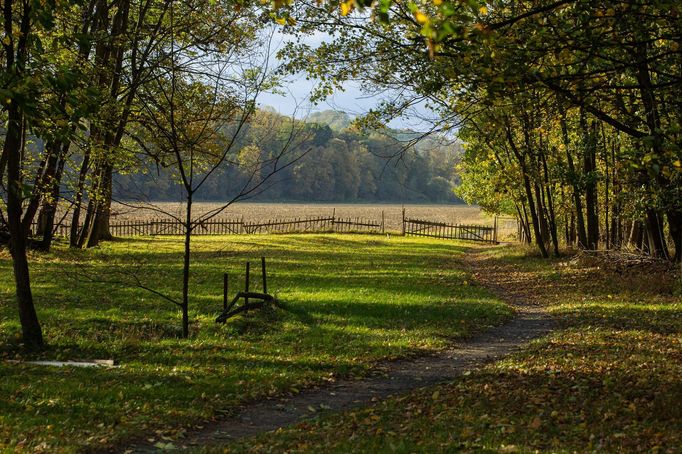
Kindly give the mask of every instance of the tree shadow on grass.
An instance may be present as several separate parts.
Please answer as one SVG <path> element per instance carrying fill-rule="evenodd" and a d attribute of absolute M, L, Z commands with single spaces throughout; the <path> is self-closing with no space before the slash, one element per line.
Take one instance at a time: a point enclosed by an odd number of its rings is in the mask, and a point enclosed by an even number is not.
<path fill-rule="evenodd" d="M 303 324 L 309 326 L 317 325 L 318 321 L 310 313 L 310 312 L 303 307 L 290 304 L 285 300 L 275 300 L 274 304 L 278 308 L 290 314 Z"/>

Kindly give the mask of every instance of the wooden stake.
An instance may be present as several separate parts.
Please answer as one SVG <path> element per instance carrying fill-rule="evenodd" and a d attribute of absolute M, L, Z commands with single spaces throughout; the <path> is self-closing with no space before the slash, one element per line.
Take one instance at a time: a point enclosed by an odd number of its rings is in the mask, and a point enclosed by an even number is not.
<path fill-rule="evenodd" d="M 223 279 L 223 309 L 227 311 L 228 297 L 228 274 L 224 272 Z"/>
<path fill-rule="evenodd" d="M 245 292 L 249 293 L 250 279 L 250 262 L 247 261 L 246 264 L 245 284 Z M 245 303 L 249 304 L 248 303 L 248 298 L 245 298 Z"/>
<path fill-rule="evenodd" d="M 263 293 L 267 294 L 268 293 L 267 288 L 267 282 L 266 265 L 266 261 L 265 257 L 261 257 L 262 271 L 262 273 Z"/>

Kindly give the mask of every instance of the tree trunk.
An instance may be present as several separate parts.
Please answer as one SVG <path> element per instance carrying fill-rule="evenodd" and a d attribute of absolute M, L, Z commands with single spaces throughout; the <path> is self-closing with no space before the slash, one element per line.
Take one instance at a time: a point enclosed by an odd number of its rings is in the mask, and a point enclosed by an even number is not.
<path fill-rule="evenodd" d="M 113 237 L 110 231 L 110 221 L 112 197 L 112 187 L 113 169 L 112 165 L 107 163 L 104 167 L 103 184 L 103 199 L 100 205 L 100 210 L 96 222 L 97 241 L 110 241 Z"/>
<path fill-rule="evenodd" d="M 78 182 L 74 199 L 74 209 L 70 229 L 70 247 L 75 248 L 80 247 L 80 243 L 79 239 L 80 235 L 80 217 L 87 176 L 90 164 L 90 149 L 86 148 L 84 152 L 83 159 L 80 169 Z"/>
<path fill-rule="evenodd" d="M 49 141 L 45 148 L 44 155 L 44 159 L 39 168 L 35 180 L 31 198 L 24 212 L 22 223 L 23 228 L 27 235 L 30 233 L 32 225 L 39 208 L 47 193 L 52 193 L 49 189 L 55 177 L 61 149 L 61 142 L 57 141 Z"/>
<path fill-rule="evenodd" d="M 40 247 L 43 251 L 49 251 L 54 235 L 55 218 L 59 201 L 61 180 L 69 147 L 69 143 L 65 143 L 62 147 L 60 158 L 55 175 L 50 187 L 51 193 L 48 199 L 44 204 L 43 210 L 41 214 L 41 224 L 44 230 L 42 241 Z"/>
<path fill-rule="evenodd" d="M 656 210 L 650 208 L 646 210 L 646 235 L 649 254 L 654 257 L 663 258 L 669 258 L 667 247 L 664 236 L 663 229 L 663 223 L 661 218 Z"/>
<path fill-rule="evenodd" d="M 539 214 L 536 212 L 531 185 L 528 176 L 524 174 L 524 185 L 526 193 L 528 205 L 532 221 L 534 233 L 537 245 L 540 250 L 542 257 L 545 258 L 549 257 L 540 227 Z"/>
<path fill-rule="evenodd" d="M 579 248 L 584 249 L 588 247 L 588 242 L 583 210 L 581 195 L 581 190 L 573 159 L 570 150 L 571 149 L 567 123 L 565 117 L 565 111 L 559 102 L 560 114 L 561 112 L 560 120 L 562 132 L 562 137 L 565 149 L 569 174 L 569 180 L 571 184 L 575 209 L 576 219 L 576 225 L 578 244 Z"/>
<path fill-rule="evenodd" d="M 582 110 L 580 122 L 583 136 L 584 151 L 583 149 L 583 173 L 586 179 L 585 186 L 585 204 L 587 223 L 587 248 L 591 250 L 597 250 L 599 243 L 599 220 L 597 208 L 598 201 L 597 190 L 596 159 L 596 152 L 595 135 L 591 129 L 594 129 L 594 124 L 588 126 L 584 113 Z"/>
<path fill-rule="evenodd" d="M 679 210 L 671 210 L 667 212 L 667 216 L 669 227 L 670 235 L 673 241 L 675 249 L 674 261 L 677 263 L 682 263 L 682 212 Z"/>
<path fill-rule="evenodd" d="M 11 103 L 8 108 L 8 119 L 5 137 L 4 151 L 7 157 L 7 202 L 8 224 L 10 236 L 10 250 L 13 261 L 13 267 L 17 300 L 24 344 L 30 348 L 37 348 L 42 347 L 43 343 L 42 331 L 36 314 L 31 289 L 26 244 L 27 237 L 22 226 L 22 196 L 21 155 L 21 140 L 23 120 L 22 115 L 16 103 Z"/>
<path fill-rule="evenodd" d="M 192 221 L 192 212 L 193 196 L 190 191 L 187 196 L 187 202 L 185 224 L 185 234 L 184 245 L 183 268 L 182 313 L 182 337 L 186 339 L 189 335 L 189 319 L 188 315 L 189 297 L 189 282 L 190 272 Z"/>
<path fill-rule="evenodd" d="M 6 166 L 7 176 L 7 221 L 10 238 L 8 243 L 13 261 L 13 271 L 15 279 L 15 285 L 23 342 L 28 348 L 38 348 L 43 346 L 42 332 L 35 309 L 31 290 L 29 269 L 26 246 L 27 238 L 22 225 L 22 210 L 23 192 L 22 169 L 26 123 L 18 101 L 13 99 L 5 108 L 7 113 L 7 119 L 3 149 L 0 165 Z M 20 15 L 13 11 L 14 4 L 13 0 L 4 0 L 3 11 L 5 40 L 3 42 L 6 73 L 13 78 L 21 78 L 25 76 L 25 66 L 28 56 L 28 49 L 31 32 L 31 2 L 24 3 Z M 16 18 L 21 27 L 17 30 L 15 26 Z M 5 80 L 6 83 L 13 80 Z"/>
<path fill-rule="evenodd" d="M 637 73 L 637 78 L 642 102 L 645 112 L 646 123 L 653 141 L 652 150 L 657 157 L 663 156 L 663 140 L 660 130 L 660 121 L 655 94 L 648 66 L 648 55 L 646 44 L 642 43 L 637 45 L 636 49 L 638 58 Z M 650 207 L 646 212 L 646 222 L 649 251 L 652 256 L 665 258 L 669 258 L 669 255 L 663 232 L 663 222 L 657 211 Z M 660 188 L 665 188 L 668 182 L 659 173 L 655 178 Z"/>
<path fill-rule="evenodd" d="M 541 156 L 543 172 L 545 182 L 544 187 L 546 203 L 548 210 L 549 223 L 550 233 L 553 245 L 554 255 L 560 257 L 558 233 L 556 218 L 554 209 L 554 205 L 549 178 L 549 173 L 545 155 L 542 151 Z"/>
<path fill-rule="evenodd" d="M 526 195 L 526 199 L 531 216 L 536 243 L 540 251 L 543 258 L 550 257 L 544 243 L 542 233 L 540 229 L 540 223 L 538 213 L 536 212 L 535 205 L 533 198 L 533 192 L 530 180 L 528 176 L 525 156 L 521 154 L 514 141 L 509 124 L 506 124 L 506 132 L 507 140 L 521 168 Z"/>

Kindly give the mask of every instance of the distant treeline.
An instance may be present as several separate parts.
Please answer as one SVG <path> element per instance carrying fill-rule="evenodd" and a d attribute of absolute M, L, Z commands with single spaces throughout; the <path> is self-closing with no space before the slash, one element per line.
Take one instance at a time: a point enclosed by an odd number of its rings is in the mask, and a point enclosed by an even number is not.
<path fill-rule="evenodd" d="M 196 196 L 200 200 L 228 200 L 253 178 L 254 169 L 249 163 L 267 162 L 286 146 L 295 147 L 294 155 L 303 155 L 300 159 L 277 174 L 275 178 L 253 195 L 255 200 L 279 201 L 390 202 L 455 202 L 459 200 L 453 193 L 453 187 L 457 183 L 454 169 L 461 154 L 461 146 L 440 137 L 431 137 L 412 144 L 419 134 L 408 130 L 360 131 L 352 127 L 350 118 L 346 113 L 329 111 L 314 114 L 305 122 L 294 121 L 269 111 L 260 111 L 244 132 L 239 135 L 231 165 L 222 167 L 216 175 L 209 179 Z M 123 171 L 114 177 L 114 197 L 123 200 L 147 199 L 160 201 L 178 200 L 183 196 L 176 177 L 165 163 L 151 161 L 140 167 L 138 162 L 131 166 L 131 172 Z"/>

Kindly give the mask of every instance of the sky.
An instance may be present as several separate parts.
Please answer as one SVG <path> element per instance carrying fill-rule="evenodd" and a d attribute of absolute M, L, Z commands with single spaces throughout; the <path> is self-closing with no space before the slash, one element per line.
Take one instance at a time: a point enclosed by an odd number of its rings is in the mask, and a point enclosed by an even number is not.
<path fill-rule="evenodd" d="M 271 107 L 281 114 L 290 116 L 295 113 L 298 118 L 304 118 L 310 113 L 315 111 L 334 110 L 347 112 L 353 116 L 360 116 L 379 104 L 381 98 L 363 93 L 358 82 L 348 82 L 343 85 L 343 91 L 335 93 L 329 98 L 314 105 L 309 101 L 309 94 L 318 81 L 314 80 L 307 80 L 305 74 L 298 74 L 292 76 L 288 76 L 286 81 L 279 90 L 287 94 L 263 93 L 259 96 L 258 101 L 261 107 Z M 395 128 L 401 128 L 417 130 L 427 130 L 428 126 L 413 116 L 409 118 L 400 118 L 392 121 L 389 126 Z M 273 40 L 271 54 L 273 59 L 278 49 L 284 46 L 289 38 L 276 32 Z M 320 33 L 304 39 L 309 45 L 316 45 L 330 39 L 329 35 Z M 425 114 L 427 109 L 422 108 Z"/>

